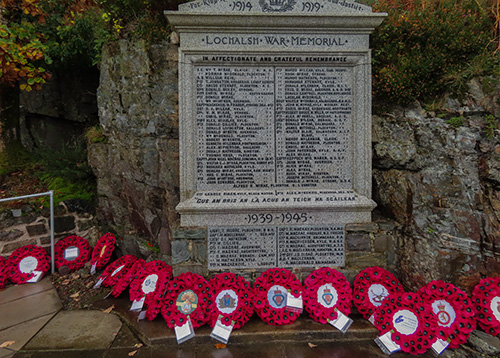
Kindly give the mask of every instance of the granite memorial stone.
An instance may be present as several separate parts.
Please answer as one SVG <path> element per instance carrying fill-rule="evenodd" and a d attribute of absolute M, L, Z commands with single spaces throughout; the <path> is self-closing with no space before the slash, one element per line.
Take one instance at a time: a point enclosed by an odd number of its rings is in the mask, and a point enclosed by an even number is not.
<path fill-rule="evenodd" d="M 384 20 L 385 14 L 373 13 L 369 6 L 346 0 L 307 1 L 303 0 L 197 0 L 179 5 L 179 11 L 167 11 L 166 16 L 180 36 L 179 69 L 181 201 L 177 207 L 183 227 L 208 227 L 208 269 L 272 267 L 344 266 L 344 224 L 371 222 L 371 212 L 375 205 L 371 198 L 371 76 L 369 33 Z"/>

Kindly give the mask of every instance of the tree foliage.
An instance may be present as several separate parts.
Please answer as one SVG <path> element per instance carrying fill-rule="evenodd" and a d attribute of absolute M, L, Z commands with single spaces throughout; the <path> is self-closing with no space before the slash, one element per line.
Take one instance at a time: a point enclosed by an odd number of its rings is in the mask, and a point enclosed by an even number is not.
<path fill-rule="evenodd" d="M 377 0 L 373 5 L 375 10 L 388 12 L 389 16 L 376 30 L 372 38 L 372 46 L 374 50 L 373 83 L 375 97 L 382 101 L 406 104 L 416 100 L 423 101 L 433 101 L 446 92 L 453 92 L 458 95 L 467 90 L 467 83 L 473 76 L 498 75 L 500 62 L 499 42 L 498 35 L 500 16 L 499 0 Z"/>
<path fill-rule="evenodd" d="M 37 0 L 0 0 L 0 82 L 12 86 L 19 82 L 21 89 L 29 91 L 33 89 L 40 89 L 42 84 L 51 76 L 43 65 L 51 63 L 51 58 L 46 55 L 47 48 L 46 39 L 37 29 L 35 23 L 44 23 L 45 17 L 39 5 Z"/>

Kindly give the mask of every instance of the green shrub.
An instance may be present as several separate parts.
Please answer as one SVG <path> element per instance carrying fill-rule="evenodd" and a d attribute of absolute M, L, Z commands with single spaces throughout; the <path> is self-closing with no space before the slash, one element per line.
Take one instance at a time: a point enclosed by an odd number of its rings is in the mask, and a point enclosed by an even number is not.
<path fill-rule="evenodd" d="M 487 139 L 490 139 L 494 137 L 498 125 L 497 118 L 494 117 L 496 116 L 491 115 L 487 115 L 485 118 L 484 133 Z"/>
<path fill-rule="evenodd" d="M 55 202 L 57 203 L 64 200 L 77 198 L 86 200 L 92 202 L 96 193 L 96 189 L 95 178 L 87 160 L 87 152 L 85 147 L 81 142 L 77 142 L 70 146 L 65 146 L 59 151 L 48 150 L 48 149 L 37 152 L 38 161 L 41 165 L 41 169 L 36 174 L 47 187 L 50 190 L 54 190 Z"/>
<path fill-rule="evenodd" d="M 464 125 L 464 117 L 462 116 L 457 117 L 457 115 L 446 120 L 446 123 L 450 125 L 455 128 L 456 128 L 460 127 Z"/>
<path fill-rule="evenodd" d="M 423 102 L 434 101 L 445 92 L 453 92 L 459 95 L 466 90 L 465 83 L 473 76 L 497 73 L 500 60 L 500 53 L 496 52 L 495 31 L 495 21 L 486 0 L 409 0 L 378 0 L 373 4 L 374 10 L 388 12 L 389 16 L 375 31 L 372 37 L 373 59 L 373 86 L 375 99 L 405 105 L 417 100 Z"/>

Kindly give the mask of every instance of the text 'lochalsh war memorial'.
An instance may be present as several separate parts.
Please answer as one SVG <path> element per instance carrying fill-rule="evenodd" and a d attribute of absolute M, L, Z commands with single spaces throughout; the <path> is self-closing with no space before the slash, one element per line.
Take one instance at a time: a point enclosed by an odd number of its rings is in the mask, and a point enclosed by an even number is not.
<path fill-rule="evenodd" d="M 220 1 L 191 1 L 179 6 L 179 11 L 166 11 L 166 17 L 180 36 L 179 73 L 180 202 L 176 208 L 181 215 L 181 227 L 206 227 L 208 231 L 208 269 L 291 267 L 345 266 L 345 224 L 371 222 L 371 210 L 376 206 L 371 197 L 371 62 L 368 36 L 387 14 L 373 13 L 370 7 L 349 0 L 305 1 L 288 0 Z"/>

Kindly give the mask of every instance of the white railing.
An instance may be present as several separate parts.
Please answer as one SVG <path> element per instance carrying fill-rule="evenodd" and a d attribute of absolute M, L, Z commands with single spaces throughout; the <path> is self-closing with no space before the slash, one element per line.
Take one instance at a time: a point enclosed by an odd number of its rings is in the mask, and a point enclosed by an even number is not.
<path fill-rule="evenodd" d="M 50 221 L 49 225 L 50 229 L 50 238 L 51 246 L 50 250 L 51 254 L 50 253 L 51 259 L 51 272 L 54 273 L 55 271 L 54 248 L 54 191 L 48 191 L 48 192 L 33 194 L 8 198 L 0 199 L 0 203 L 10 201 L 17 200 L 21 200 L 25 199 L 38 197 L 43 196 L 50 196 Z"/>

